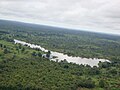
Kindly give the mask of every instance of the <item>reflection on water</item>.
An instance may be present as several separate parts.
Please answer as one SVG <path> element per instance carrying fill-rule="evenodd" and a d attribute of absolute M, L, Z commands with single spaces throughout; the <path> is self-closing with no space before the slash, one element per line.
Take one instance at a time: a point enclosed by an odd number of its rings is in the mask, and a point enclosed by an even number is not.
<path fill-rule="evenodd" d="M 104 62 L 106 61 L 109 62 L 109 60 L 103 59 L 99 59 L 93 58 L 95 59 L 89 58 L 88 60 L 88 58 L 74 57 L 66 55 L 65 55 L 62 53 L 51 51 L 51 57 L 54 56 L 56 56 L 56 58 L 51 58 L 49 59 L 54 61 L 58 60 L 56 61 L 67 60 L 68 62 L 72 62 L 78 64 L 84 64 L 82 65 L 86 64 L 85 65 L 87 64 L 91 66 L 98 66 L 99 61 Z M 17 43 L 28 46 L 31 48 L 37 48 L 44 52 L 48 52 L 48 50 L 44 48 L 43 48 L 39 45 L 29 44 L 31 43 L 26 43 L 26 42 L 14 39 L 15 45 Z"/>

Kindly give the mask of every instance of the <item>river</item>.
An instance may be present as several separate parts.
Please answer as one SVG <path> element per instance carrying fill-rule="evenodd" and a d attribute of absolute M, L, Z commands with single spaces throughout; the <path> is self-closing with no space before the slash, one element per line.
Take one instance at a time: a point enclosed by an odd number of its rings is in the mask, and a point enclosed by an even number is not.
<path fill-rule="evenodd" d="M 99 61 L 104 62 L 106 61 L 109 62 L 111 61 L 105 59 L 101 59 L 93 58 L 95 59 L 89 58 L 90 59 L 86 58 L 76 57 L 66 55 L 62 53 L 51 51 L 51 56 L 56 56 L 56 58 L 51 58 L 49 59 L 54 61 L 58 60 L 58 62 L 62 60 L 66 60 L 65 59 L 70 63 L 70 62 L 78 64 L 88 65 L 87 64 L 91 66 L 91 67 L 96 66 L 98 66 Z M 22 41 L 14 39 L 15 44 L 20 43 L 18 44 L 25 45 L 26 45 L 30 47 L 31 48 L 37 48 L 44 52 L 48 52 L 48 50 L 44 48 L 39 45 L 32 44 Z"/>

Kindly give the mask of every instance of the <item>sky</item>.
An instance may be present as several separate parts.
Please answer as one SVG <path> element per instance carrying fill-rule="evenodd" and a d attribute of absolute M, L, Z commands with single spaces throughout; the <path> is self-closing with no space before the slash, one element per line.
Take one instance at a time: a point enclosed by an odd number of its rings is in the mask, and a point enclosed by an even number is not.
<path fill-rule="evenodd" d="M 97 32 L 101 32 L 115 34 L 119 34 L 120 36 L 120 0 L 0 0 L 0 19 L 12 20 L 16 21 L 20 21 L 24 22 L 40 24 L 54 26 L 69 28 L 81 30 L 93 31 Z"/>

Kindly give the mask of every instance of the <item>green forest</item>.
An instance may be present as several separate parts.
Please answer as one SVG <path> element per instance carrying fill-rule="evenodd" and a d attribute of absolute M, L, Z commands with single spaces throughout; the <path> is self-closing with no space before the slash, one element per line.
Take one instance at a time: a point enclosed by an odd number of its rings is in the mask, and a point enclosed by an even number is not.
<path fill-rule="evenodd" d="M 120 90 L 120 36 L 100 33 L 96 33 L 81 31 L 69 30 L 61 28 L 57 28 L 53 27 L 38 25 L 24 23 L 9 21 L 0 20 L 0 90 Z M 46 53 L 36 49 L 32 49 L 28 47 L 20 45 L 21 44 L 14 44 L 14 39 L 22 40 L 31 43 L 35 44 L 40 45 L 45 48 L 54 51 L 61 52 L 70 56 L 78 56 L 88 58 L 94 58 L 107 59 L 111 61 L 109 62 L 99 62 L 98 67 L 96 66 L 92 67 L 89 65 L 80 65 L 73 63 L 68 63 L 67 61 L 63 61 L 59 62 L 51 61 L 46 58 L 42 58 L 42 54 Z"/>

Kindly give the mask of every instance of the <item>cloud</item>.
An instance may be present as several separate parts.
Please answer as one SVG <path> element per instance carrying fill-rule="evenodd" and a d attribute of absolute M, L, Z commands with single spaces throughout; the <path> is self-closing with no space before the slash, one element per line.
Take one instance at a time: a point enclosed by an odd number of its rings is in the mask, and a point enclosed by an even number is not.
<path fill-rule="evenodd" d="M 102 32 L 116 34 L 120 34 L 120 0 L 1 0 L 0 3 L 0 18 L 3 19 L 8 19 L 21 21 L 28 22 L 44 24 L 56 26 L 60 26 L 64 27 L 80 29 L 98 32 Z"/>

